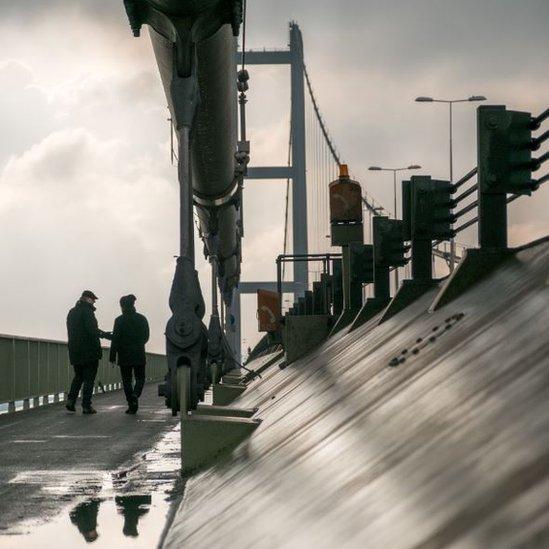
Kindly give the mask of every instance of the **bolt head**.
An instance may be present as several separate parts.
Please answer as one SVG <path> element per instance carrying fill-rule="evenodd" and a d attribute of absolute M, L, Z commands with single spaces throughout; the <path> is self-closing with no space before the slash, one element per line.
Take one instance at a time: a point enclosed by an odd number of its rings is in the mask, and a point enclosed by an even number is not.
<path fill-rule="evenodd" d="M 499 120 L 497 116 L 491 115 L 493 116 L 488 117 L 488 119 L 486 123 L 486 126 L 490 129 L 497 129 L 499 126 Z"/>

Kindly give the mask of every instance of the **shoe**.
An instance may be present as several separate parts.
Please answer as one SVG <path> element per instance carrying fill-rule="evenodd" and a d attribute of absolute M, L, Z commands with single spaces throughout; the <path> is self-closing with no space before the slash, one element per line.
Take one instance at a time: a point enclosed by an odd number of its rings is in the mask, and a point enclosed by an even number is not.
<path fill-rule="evenodd" d="M 92 407 L 88 407 L 90 408 L 83 408 L 82 410 L 82 414 L 87 415 L 95 414 L 98 412 Z"/>
<path fill-rule="evenodd" d="M 128 408 L 125 413 L 127 413 L 125 414 L 135 415 L 138 409 L 138 407 L 137 403 L 132 403 L 128 405 Z"/>
<path fill-rule="evenodd" d="M 68 400 L 67 401 L 65 407 L 68 411 L 73 412 L 77 411 L 76 410 L 74 401 Z"/>

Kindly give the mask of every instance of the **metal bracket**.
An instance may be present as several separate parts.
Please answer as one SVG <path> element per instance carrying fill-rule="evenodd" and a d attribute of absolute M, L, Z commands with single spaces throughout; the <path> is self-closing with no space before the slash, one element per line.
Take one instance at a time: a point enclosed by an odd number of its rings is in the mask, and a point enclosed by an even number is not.
<path fill-rule="evenodd" d="M 172 314 L 166 326 L 166 340 L 169 372 L 168 381 L 171 408 L 174 414 L 180 409 L 179 396 L 175 388 L 178 368 L 185 366 L 190 368 L 189 410 L 195 408 L 201 395 L 205 389 L 204 382 L 205 361 L 203 360 L 206 337 L 206 329 L 202 321 L 205 311 L 205 306 L 198 278 L 198 274 L 191 259 L 187 257 L 179 257 L 177 263 L 169 300 L 169 304 Z"/>

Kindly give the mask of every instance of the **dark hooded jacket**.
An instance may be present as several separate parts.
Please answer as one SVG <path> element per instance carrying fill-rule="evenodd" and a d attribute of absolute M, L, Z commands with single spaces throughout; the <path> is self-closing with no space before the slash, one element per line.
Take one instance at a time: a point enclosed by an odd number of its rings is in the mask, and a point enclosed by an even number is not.
<path fill-rule="evenodd" d="M 76 304 L 69 312 L 67 318 L 68 345 L 70 362 L 74 365 L 82 365 L 101 360 L 102 352 L 100 341 L 100 332 L 94 312 L 96 309 L 92 304 L 80 299 Z"/>
<path fill-rule="evenodd" d="M 149 338 L 149 327 L 147 319 L 142 314 L 137 313 L 134 306 L 126 304 L 122 309 L 122 315 L 116 318 L 114 325 L 110 353 L 110 362 L 116 362 L 122 366 L 138 366 L 146 364 L 145 345 Z"/>

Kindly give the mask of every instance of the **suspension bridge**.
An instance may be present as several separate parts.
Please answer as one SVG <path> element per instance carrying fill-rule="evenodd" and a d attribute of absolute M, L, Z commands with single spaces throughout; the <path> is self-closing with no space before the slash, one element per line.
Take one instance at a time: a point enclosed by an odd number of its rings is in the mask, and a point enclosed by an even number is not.
<path fill-rule="evenodd" d="M 64 532 L 70 516 L 69 546 L 98 540 L 98 523 L 119 520 L 123 536 L 138 537 L 138 530 L 151 532 L 147 546 L 244 547 L 546 547 L 548 539 L 549 416 L 547 412 L 548 380 L 549 242 L 547 238 L 513 249 L 508 246 L 507 205 L 516 200 L 536 200 L 536 192 L 549 178 L 546 172 L 549 108 L 538 114 L 512 110 L 500 105 L 481 105 L 477 111 L 477 165 L 453 182 L 422 173 L 401 180 L 402 215 L 386 209 L 348 167 L 322 114 L 298 24 L 290 23 L 288 49 L 246 49 L 246 1 L 211 1 L 204 6 L 173 0 L 124 0 L 129 25 L 136 38 L 147 25 L 170 112 L 173 152 L 180 192 L 179 249 L 169 301 L 171 314 L 166 326 L 166 355 L 151 355 L 141 414 L 131 425 L 118 412 L 119 376 L 102 361 L 94 390 L 100 414 L 83 425 L 70 415 L 57 421 L 71 371 L 66 343 L 1 335 L 0 344 L 2 458 L 2 501 L 10 501 L 0 518 L 0 547 L 35 546 Z M 255 166 L 247 126 L 248 89 L 254 84 L 253 65 L 288 65 L 291 91 L 287 163 L 279 166 Z M 247 187 L 262 179 L 278 179 L 285 200 L 283 245 L 278 256 L 264 258 L 276 267 L 276 281 L 241 280 L 245 219 L 242 213 Z M 257 294 L 258 330 L 265 335 L 241 364 L 241 295 Z M 205 323 L 205 303 L 195 263 L 194 214 L 211 268 L 211 316 Z M 478 228 L 478 246 L 453 250 L 449 243 L 470 227 Z M 103 541 L 110 547 L 125 543 L 120 534 Z M 131 431 L 128 441 L 118 435 L 123 428 Z M 110 518 L 98 511 L 111 508 Z M 391 285 L 391 271 L 400 275 Z"/>

